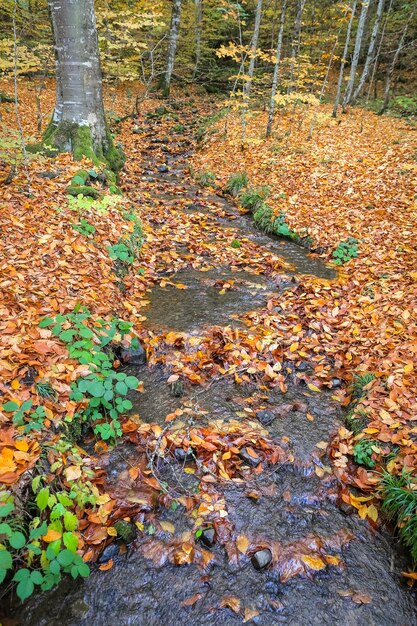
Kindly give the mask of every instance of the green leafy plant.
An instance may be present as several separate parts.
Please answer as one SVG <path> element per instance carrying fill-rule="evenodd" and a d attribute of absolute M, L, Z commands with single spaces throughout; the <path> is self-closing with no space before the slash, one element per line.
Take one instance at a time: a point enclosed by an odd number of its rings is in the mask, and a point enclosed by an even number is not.
<path fill-rule="evenodd" d="M 33 400 L 27 400 L 20 405 L 14 401 L 8 401 L 3 406 L 3 411 L 13 413 L 13 422 L 15 425 L 24 427 L 24 433 L 26 434 L 34 430 L 38 431 L 42 430 L 46 414 L 45 409 L 41 404 L 32 410 Z"/>
<path fill-rule="evenodd" d="M 107 248 L 110 258 L 114 260 L 119 260 L 128 263 L 133 263 L 134 257 L 131 253 L 127 245 L 123 243 L 118 243 L 120 244 L 115 244 Z"/>
<path fill-rule="evenodd" d="M 32 490 L 35 497 L 34 504 L 38 514 L 32 519 L 27 528 L 23 527 L 16 514 L 14 496 L 8 491 L 0 492 L 0 584 L 9 574 L 16 586 L 17 596 L 23 601 L 31 596 L 37 586 L 43 591 L 49 590 L 61 580 L 62 574 L 69 573 L 73 578 L 89 576 L 90 568 L 77 553 L 78 538 L 75 532 L 78 526 L 78 519 L 72 510 L 75 506 L 74 497 L 70 492 L 60 490 L 54 493 L 49 486 L 41 486 L 42 477 L 39 475 L 32 480 Z"/>
<path fill-rule="evenodd" d="M 244 192 L 242 194 L 240 198 L 240 204 L 245 208 L 253 212 L 261 208 L 270 193 L 270 189 L 267 185 L 262 187 L 248 189 Z"/>
<path fill-rule="evenodd" d="M 373 448 L 375 446 L 375 442 L 371 440 L 367 439 L 362 439 L 354 445 L 353 454 L 355 461 L 359 464 L 364 465 L 369 468 L 375 467 L 375 462 L 372 458 Z"/>
<path fill-rule="evenodd" d="M 113 439 L 121 435 L 120 415 L 131 409 L 133 404 L 126 397 L 129 390 L 137 388 L 139 381 L 136 377 L 112 370 L 112 362 L 113 356 L 108 345 L 113 341 L 120 340 L 131 328 L 133 324 L 116 319 L 109 321 L 98 319 L 92 320 L 90 312 L 84 308 L 79 309 L 66 315 L 59 315 L 54 318 L 44 318 L 40 323 L 40 327 L 52 327 L 52 333 L 67 344 L 70 357 L 89 367 L 90 373 L 71 384 L 71 399 L 77 402 L 84 402 L 85 407 L 81 413 L 76 414 L 75 419 L 81 423 L 85 422 L 93 427 L 94 432 L 105 440 Z M 94 327 L 89 326 L 93 321 Z"/>
<path fill-rule="evenodd" d="M 277 216 L 275 216 L 271 208 L 263 202 L 254 212 L 253 217 L 256 225 L 262 230 L 267 233 L 272 233 L 282 237 L 286 237 L 298 241 L 299 237 L 295 232 L 291 230 L 286 221 L 286 215 L 282 212 Z"/>
<path fill-rule="evenodd" d="M 382 508 L 387 515 L 396 522 L 399 536 L 405 544 L 410 550 L 414 563 L 417 563 L 417 479 L 404 470 L 400 476 L 393 476 L 386 472 L 383 476 L 381 484 L 380 492 L 383 499 Z"/>
<path fill-rule="evenodd" d="M 78 224 L 72 224 L 72 228 L 87 237 L 91 234 L 95 232 L 95 227 L 89 223 L 86 219 L 82 218 Z"/>
<path fill-rule="evenodd" d="M 247 186 L 248 182 L 248 178 L 246 172 L 232 174 L 229 179 L 225 187 L 225 192 L 230 194 L 236 197 L 240 193 L 243 188 Z"/>
<path fill-rule="evenodd" d="M 231 243 L 231 247 L 235 249 L 237 249 L 241 248 L 241 244 L 242 245 L 240 241 L 236 239 L 234 239 Z"/>
<path fill-rule="evenodd" d="M 334 251 L 333 250 L 332 256 L 336 265 L 341 265 L 348 262 L 352 259 L 358 257 L 358 247 L 357 240 L 350 236 L 347 240 L 340 242 Z"/>

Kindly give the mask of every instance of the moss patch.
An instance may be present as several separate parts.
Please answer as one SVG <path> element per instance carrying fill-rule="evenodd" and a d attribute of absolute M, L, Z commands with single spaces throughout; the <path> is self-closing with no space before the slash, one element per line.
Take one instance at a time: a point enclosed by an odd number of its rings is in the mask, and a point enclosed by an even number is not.
<path fill-rule="evenodd" d="M 72 152 L 75 160 L 81 160 L 84 156 L 91 160 L 94 165 L 99 166 L 105 163 L 108 169 L 116 174 L 121 170 L 125 162 L 125 156 L 121 148 L 114 145 L 113 139 L 109 130 L 107 130 L 106 139 L 103 146 L 95 147 L 92 139 L 90 127 L 64 121 L 57 125 L 51 123 L 46 130 L 43 137 L 43 142 L 30 147 L 32 152 L 36 152 L 40 151 L 46 154 L 51 151 L 55 154 L 58 152 Z"/>

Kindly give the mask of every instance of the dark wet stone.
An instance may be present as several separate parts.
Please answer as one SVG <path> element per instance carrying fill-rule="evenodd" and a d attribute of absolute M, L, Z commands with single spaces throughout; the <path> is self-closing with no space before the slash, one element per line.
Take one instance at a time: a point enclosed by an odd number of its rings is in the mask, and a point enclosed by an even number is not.
<path fill-rule="evenodd" d="M 86 617 L 91 608 L 91 606 L 87 604 L 84 600 L 81 599 L 76 601 L 70 606 L 70 612 L 73 617 L 78 619 L 82 619 Z"/>
<path fill-rule="evenodd" d="M 342 381 L 338 378 L 333 378 L 332 381 L 332 388 L 340 388 L 342 384 Z"/>
<path fill-rule="evenodd" d="M 35 367 L 29 366 L 28 367 L 27 372 L 26 372 L 24 377 L 23 377 L 21 382 L 26 385 L 33 385 L 37 376 L 38 376 L 38 372 Z"/>
<path fill-rule="evenodd" d="M 210 527 L 209 528 L 205 528 L 199 538 L 201 542 L 202 543 L 207 547 L 209 548 L 213 546 L 215 542 L 215 532 L 214 528 Z"/>
<path fill-rule="evenodd" d="M 158 167 L 158 171 L 161 173 L 167 173 L 169 169 L 167 165 L 163 165 Z"/>
<path fill-rule="evenodd" d="M 144 179 L 148 182 L 155 182 L 155 178 L 154 178 L 150 176 L 149 176 Z"/>
<path fill-rule="evenodd" d="M 114 558 L 118 556 L 119 552 L 119 547 L 116 543 L 112 543 L 106 547 L 100 555 L 97 562 L 100 564 L 108 562 L 109 560 Z"/>
<path fill-rule="evenodd" d="M 258 412 L 256 416 L 259 421 L 265 426 L 269 425 L 276 418 L 276 414 L 273 411 L 269 410 L 262 410 Z"/>
<path fill-rule="evenodd" d="M 258 457 L 259 458 L 254 458 L 254 457 L 250 455 L 246 448 L 244 448 L 240 451 L 239 455 L 242 460 L 248 465 L 252 467 L 257 467 L 261 461 L 262 460 Z"/>
<path fill-rule="evenodd" d="M 53 179 L 59 176 L 61 172 L 57 171 L 43 171 L 37 173 L 38 176 L 45 179 Z"/>
<path fill-rule="evenodd" d="M 184 384 L 182 380 L 177 380 L 171 384 L 171 393 L 173 397 L 181 397 L 184 393 Z"/>
<path fill-rule="evenodd" d="M 308 362 L 304 361 L 303 361 L 296 366 L 298 371 L 304 372 L 310 369 L 311 367 Z"/>
<path fill-rule="evenodd" d="M 137 530 L 135 525 L 131 523 L 124 520 L 119 520 L 114 523 L 114 528 L 116 529 L 118 537 L 124 541 L 127 544 L 131 543 L 136 538 Z"/>
<path fill-rule="evenodd" d="M 175 459 L 181 463 L 185 463 L 194 461 L 194 455 L 192 451 L 192 450 L 185 451 L 183 448 L 176 448 L 174 451 L 174 455 Z"/>
<path fill-rule="evenodd" d="M 341 511 L 344 515 L 349 516 L 351 516 L 354 512 L 355 510 L 353 506 L 347 503 L 343 502 L 339 505 L 340 512 Z"/>
<path fill-rule="evenodd" d="M 251 559 L 251 562 L 255 569 L 259 571 L 267 567 L 271 563 L 272 559 L 272 555 L 270 549 L 263 549 L 254 553 Z"/>
<path fill-rule="evenodd" d="M 120 357 L 122 361 L 130 365 L 142 365 L 146 363 L 146 353 L 143 347 L 139 344 L 137 348 L 121 348 L 120 353 Z"/>

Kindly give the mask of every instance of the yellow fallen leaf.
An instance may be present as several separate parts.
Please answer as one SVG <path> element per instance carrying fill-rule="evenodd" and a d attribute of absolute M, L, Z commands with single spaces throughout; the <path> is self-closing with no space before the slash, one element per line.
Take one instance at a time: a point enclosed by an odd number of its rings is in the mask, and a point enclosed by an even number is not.
<path fill-rule="evenodd" d="M 57 540 L 61 538 L 62 534 L 62 533 L 53 529 L 49 528 L 46 534 L 42 536 L 43 541 L 50 543 Z"/>
<path fill-rule="evenodd" d="M 173 523 L 169 521 L 162 520 L 161 522 L 160 520 L 160 525 L 164 531 L 174 534 L 175 530 L 175 527 Z"/>
<path fill-rule="evenodd" d="M 311 383 L 307 383 L 309 384 L 307 385 L 310 390 L 316 392 L 320 392 L 320 389 L 315 385 Z"/>
<path fill-rule="evenodd" d="M 17 440 L 15 443 L 15 445 L 16 449 L 23 452 L 27 452 L 29 446 L 26 440 Z"/>
<path fill-rule="evenodd" d="M 244 535 L 239 535 L 236 542 L 236 545 L 239 551 L 243 554 L 245 554 L 249 545 L 249 539 Z"/>
<path fill-rule="evenodd" d="M 301 555 L 301 559 L 309 568 L 317 571 L 322 569 L 326 567 L 326 564 L 320 557 L 316 557 L 307 555 Z"/>

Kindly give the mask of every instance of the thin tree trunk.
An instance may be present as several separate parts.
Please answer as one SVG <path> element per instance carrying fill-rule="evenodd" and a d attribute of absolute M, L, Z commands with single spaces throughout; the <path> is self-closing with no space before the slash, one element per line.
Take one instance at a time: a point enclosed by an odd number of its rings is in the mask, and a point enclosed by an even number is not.
<path fill-rule="evenodd" d="M 122 164 L 119 152 L 114 148 L 106 123 L 104 109 L 102 87 L 102 76 L 100 63 L 94 6 L 94 0 L 48 0 L 55 44 L 56 64 L 56 104 L 51 124 L 44 134 L 44 142 L 55 147 L 61 151 L 72 151 L 76 159 L 86 156 L 94 161 L 107 160 L 112 169 L 119 169 Z"/>
<path fill-rule="evenodd" d="M 354 87 L 356 72 L 358 64 L 366 22 L 367 13 L 372 0 L 363 0 L 362 7 L 357 30 L 353 55 L 348 83 L 342 104 L 343 112 L 346 112 L 346 106 L 350 103 L 352 96 Z"/>
<path fill-rule="evenodd" d="M 351 10 L 351 16 L 348 25 L 346 36 L 345 44 L 343 52 L 343 56 L 341 62 L 339 76 L 335 101 L 332 116 L 335 117 L 337 116 L 337 112 L 339 105 L 345 65 L 349 47 L 351 32 L 354 18 L 356 10 L 357 0 L 354 0 Z"/>
<path fill-rule="evenodd" d="M 396 50 L 391 64 L 388 69 L 385 86 L 384 93 L 384 99 L 382 107 L 379 113 L 381 115 L 387 110 L 389 102 L 390 96 L 390 92 L 393 74 L 399 58 L 402 48 L 403 48 L 408 28 L 416 10 L 416 7 L 414 7 L 409 17 L 405 26 L 398 46 Z"/>
<path fill-rule="evenodd" d="M 166 65 L 166 69 L 161 81 L 161 88 L 165 97 L 169 97 L 169 95 L 171 84 L 171 80 L 174 67 L 179 34 L 181 7 L 181 0 L 173 0 L 168 46 Z"/>
<path fill-rule="evenodd" d="M 364 66 L 361 77 L 352 97 L 352 103 L 356 103 L 355 102 L 362 91 L 369 74 L 374 57 L 375 48 L 383 13 L 385 2 L 385 0 L 379 0 L 378 3 L 376 15 L 373 27 L 369 46 Z"/>
<path fill-rule="evenodd" d="M 280 25 L 277 42 L 276 55 L 271 93 L 266 134 L 267 138 L 271 135 L 274 111 L 275 107 L 275 99 L 278 83 L 283 37 L 286 11 L 287 7 L 287 0 L 283 0 L 283 3 L 281 12 Z"/>
<path fill-rule="evenodd" d="M 258 43 L 260 25 L 262 14 L 262 4 L 263 0 L 257 0 L 257 4 L 256 9 L 254 30 L 251 45 L 250 55 L 250 59 L 248 71 L 248 79 L 245 86 L 245 93 L 247 98 L 249 98 L 252 80 L 254 72 L 256 54 Z"/>
<path fill-rule="evenodd" d="M 196 76 L 200 62 L 201 56 L 201 38 L 202 12 L 202 0 L 195 0 L 195 17 L 196 21 L 195 30 L 195 64 L 193 73 L 192 80 L 194 80 Z"/>
<path fill-rule="evenodd" d="M 297 6 L 297 10 L 294 24 L 294 28 L 293 39 L 291 45 L 291 55 L 289 84 L 288 85 L 287 93 L 291 93 L 293 89 L 293 82 L 295 63 L 296 57 L 298 56 L 300 49 L 301 34 L 302 16 L 306 0 L 298 0 Z"/>

